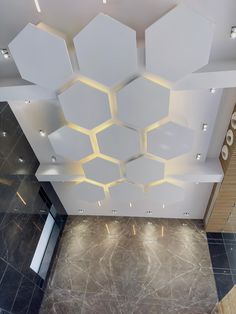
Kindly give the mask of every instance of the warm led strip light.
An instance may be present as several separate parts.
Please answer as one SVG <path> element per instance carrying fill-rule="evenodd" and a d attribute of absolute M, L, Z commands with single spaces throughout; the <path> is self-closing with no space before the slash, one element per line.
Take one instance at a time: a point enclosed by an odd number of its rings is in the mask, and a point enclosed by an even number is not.
<path fill-rule="evenodd" d="M 22 197 L 19 192 L 16 192 L 17 195 L 24 205 L 26 205 L 26 203 L 24 199 Z"/>
<path fill-rule="evenodd" d="M 34 0 L 36 8 L 39 13 L 41 13 L 41 10 L 38 0 Z"/>

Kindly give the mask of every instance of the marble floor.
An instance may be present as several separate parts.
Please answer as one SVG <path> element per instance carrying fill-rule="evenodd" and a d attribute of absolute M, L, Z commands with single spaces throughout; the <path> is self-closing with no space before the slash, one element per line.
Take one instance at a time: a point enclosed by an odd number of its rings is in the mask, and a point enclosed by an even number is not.
<path fill-rule="evenodd" d="M 69 216 L 59 247 L 58 253 L 55 260 L 41 309 L 41 314 L 55 313 L 62 314 L 98 314 L 168 314 L 202 314 L 211 313 L 217 301 L 217 294 L 211 265 L 206 236 L 201 221 L 161 219 L 103 217 L 91 217 Z"/>

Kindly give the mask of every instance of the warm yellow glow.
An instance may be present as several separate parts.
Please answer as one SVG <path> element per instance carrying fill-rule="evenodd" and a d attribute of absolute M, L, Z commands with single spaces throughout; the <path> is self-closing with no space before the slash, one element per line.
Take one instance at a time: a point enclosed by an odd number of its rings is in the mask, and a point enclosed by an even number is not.
<path fill-rule="evenodd" d="M 91 134 L 91 131 L 78 125 L 74 124 L 70 122 L 68 122 L 67 125 L 68 127 L 72 128 L 72 129 L 84 134 L 89 135 Z"/>
<path fill-rule="evenodd" d="M 145 73 L 144 72 L 143 77 L 159 85 L 167 88 L 170 89 L 172 84 L 171 83 L 171 82 L 160 77 L 152 74 L 150 73 Z"/>
<path fill-rule="evenodd" d="M 34 0 L 36 8 L 39 13 L 41 13 L 41 10 L 38 0 Z"/>
<path fill-rule="evenodd" d="M 21 196 L 19 192 L 16 192 L 17 195 L 24 205 L 26 206 L 26 203 L 22 196 Z"/>
<path fill-rule="evenodd" d="M 90 136 L 90 138 L 93 150 L 95 154 L 99 154 L 99 147 L 96 136 L 94 133 L 91 133 Z"/>
<path fill-rule="evenodd" d="M 96 134 L 104 130 L 114 124 L 114 121 L 111 119 L 110 119 L 94 128 L 92 132 Z"/>
<path fill-rule="evenodd" d="M 79 81 L 93 88 L 101 91 L 105 93 L 108 93 L 109 92 L 109 88 L 91 79 L 81 75 L 80 73 L 77 78 L 74 81 L 72 85 L 77 82 Z"/>
<path fill-rule="evenodd" d="M 108 95 L 109 102 L 110 106 L 111 115 L 114 120 L 117 116 L 117 110 L 118 112 L 117 105 L 116 96 L 115 94 L 110 92 Z"/>
<path fill-rule="evenodd" d="M 108 235 L 110 234 L 110 230 L 109 229 L 108 224 L 105 224 L 105 225 Z"/>
<path fill-rule="evenodd" d="M 161 231 L 161 236 L 164 237 L 164 226 L 162 226 Z"/>
<path fill-rule="evenodd" d="M 136 232 L 135 225 L 132 226 L 133 230 L 133 235 L 136 235 Z"/>

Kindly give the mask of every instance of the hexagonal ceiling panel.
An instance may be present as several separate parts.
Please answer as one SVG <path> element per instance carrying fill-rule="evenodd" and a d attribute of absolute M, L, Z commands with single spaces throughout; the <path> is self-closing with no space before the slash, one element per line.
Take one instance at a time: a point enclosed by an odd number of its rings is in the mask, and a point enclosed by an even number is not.
<path fill-rule="evenodd" d="M 117 93 L 118 117 L 120 120 L 139 128 L 144 128 L 153 123 L 167 116 L 169 107 L 169 98 L 170 92 L 168 89 L 150 81 L 150 80 L 140 77 L 127 85 Z"/>
<path fill-rule="evenodd" d="M 110 87 L 129 77 L 137 72 L 137 57 L 136 36 L 136 32 L 123 24 L 108 16 L 103 14 L 98 14 L 74 39 L 74 43 L 81 73 L 86 76 L 98 82 Z"/>
<path fill-rule="evenodd" d="M 118 164 L 111 162 L 101 158 L 96 158 L 84 164 L 83 167 L 85 174 L 86 177 L 95 181 L 102 182 L 100 183 L 106 184 L 117 180 L 120 179 L 120 168 Z"/>
<path fill-rule="evenodd" d="M 49 89 L 55 90 L 59 88 L 69 80 L 72 76 L 73 72 L 65 40 L 57 35 L 40 28 L 39 26 L 28 24 L 16 37 L 9 45 L 9 48 L 22 78 L 33 83 Z"/>
<path fill-rule="evenodd" d="M 93 153 L 93 151 L 91 143 L 89 136 L 68 127 L 69 126 L 65 126 L 50 134 L 48 137 L 51 143 L 56 154 L 67 158 L 71 160 L 79 160 Z"/>
<path fill-rule="evenodd" d="M 119 201 L 132 201 L 142 199 L 143 194 L 143 190 L 138 186 L 134 184 L 127 182 L 121 182 L 109 188 L 110 195 L 112 199 Z"/>
<path fill-rule="evenodd" d="M 126 174 L 128 179 L 134 182 L 145 184 L 163 179 L 164 177 L 164 171 L 165 167 L 164 163 L 154 160 L 144 156 L 143 156 L 133 160 L 126 165 L 127 172 Z"/>
<path fill-rule="evenodd" d="M 186 127 L 180 125 L 173 122 L 169 122 L 147 133 L 147 141 L 148 151 L 152 154 L 168 160 L 191 151 L 193 143 L 194 137 L 194 131 Z"/>
<path fill-rule="evenodd" d="M 150 187 L 148 191 L 145 193 L 147 197 L 159 203 L 160 204 L 169 205 L 184 200 L 185 194 L 184 189 L 171 183 L 166 182 L 159 185 L 157 185 Z"/>
<path fill-rule="evenodd" d="M 207 64 L 209 60 L 210 53 L 213 36 L 213 23 L 202 16 L 182 5 L 179 5 L 165 15 L 147 29 L 145 33 L 146 51 L 146 65 L 147 71 L 155 74 L 171 81 L 175 81 L 180 79 L 186 75 L 195 71 Z"/>
<path fill-rule="evenodd" d="M 71 187 L 75 192 L 76 198 L 77 198 L 84 201 L 91 202 L 96 202 L 104 199 L 105 197 L 104 189 L 101 187 L 87 182 L 83 182 L 78 184 L 77 184 L 72 187 Z"/>
<path fill-rule="evenodd" d="M 75 84 L 58 96 L 63 109 L 66 119 L 71 122 L 79 125 L 83 127 L 88 129 L 92 129 L 102 123 L 111 118 L 108 96 L 107 94 L 91 87 L 81 82 L 76 82 Z"/>
<path fill-rule="evenodd" d="M 117 125 L 113 125 L 103 130 L 97 134 L 97 138 L 100 150 L 104 154 L 110 156 L 119 160 L 127 160 L 136 155 L 140 153 L 140 141 L 139 137 L 138 132 L 135 131 L 126 127 L 121 126 Z"/>

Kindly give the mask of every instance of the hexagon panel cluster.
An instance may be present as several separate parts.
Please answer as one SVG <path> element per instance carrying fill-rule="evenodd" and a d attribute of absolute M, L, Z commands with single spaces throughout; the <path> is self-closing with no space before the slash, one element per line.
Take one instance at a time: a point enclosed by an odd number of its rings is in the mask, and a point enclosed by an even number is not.
<path fill-rule="evenodd" d="M 49 135 L 49 140 L 56 154 L 72 162 L 81 162 L 84 173 L 84 181 L 71 187 L 81 199 L 90 202 L 95 202 L 106 198 L 103 187 L 106 186 L 112 199 L 131 201 L 143 198 L 149 198 L 160 204 L 166 204 L 178 202 L 184 199 L 184 189 L 165 181 L 165 161 L 176 157 L 191 151 L 194 135 L 194 131 L 173 121 L 158 124 L 163 118 L 168 119 L 170 90 L 140 74 L 138 65 L 136 35 L 135 31 L 106 15 L 100 13 L 73 39 L 80 73 L 74 72 L 65 39 L 42 24 L 36 25 L 28 24 L 9 45 L 10 50 L 22 78 L 40 86 L 57 92 L 58 96 L 67 124 Z M 213 24 L 206 19 L 180 4 L 147 29 L 145 37 L 146 72 L 173 82 L 202 67 L 208 63 L 213 33 Z M 173 36 L 173 28 L 176 33 L 182 36 Z"/>

